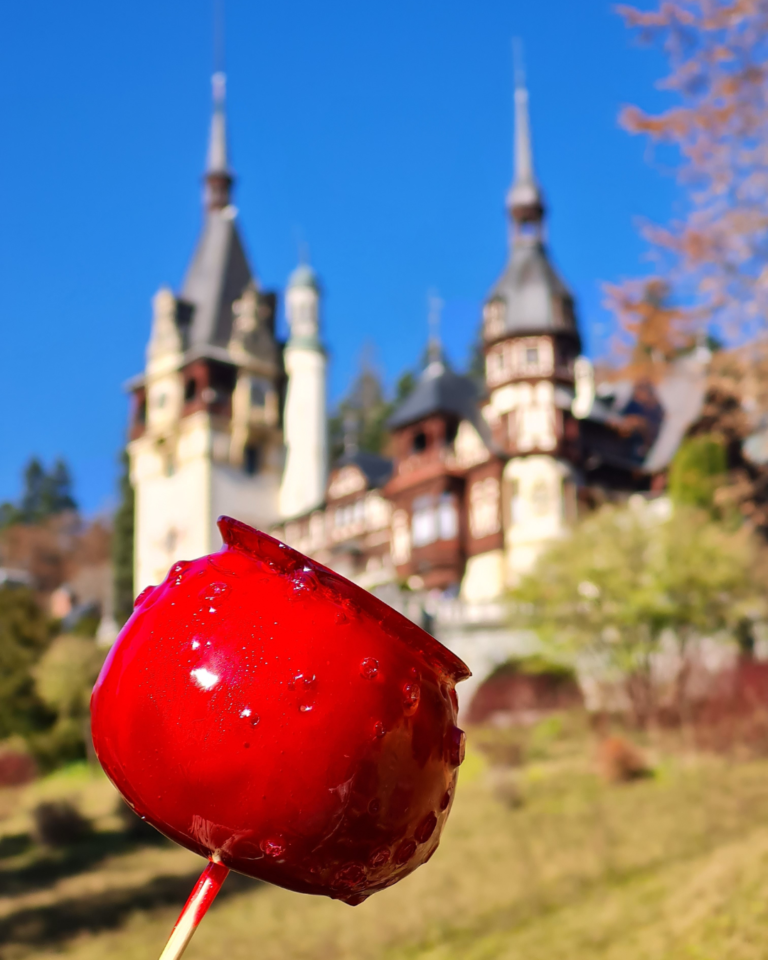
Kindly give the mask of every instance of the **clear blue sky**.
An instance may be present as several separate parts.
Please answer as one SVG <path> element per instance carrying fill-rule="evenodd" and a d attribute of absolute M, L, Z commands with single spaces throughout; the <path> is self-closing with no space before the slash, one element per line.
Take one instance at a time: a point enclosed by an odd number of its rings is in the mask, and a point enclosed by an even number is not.
<path fill-rule="evenodd" d="M 484 294 L 502 267 L 506 251 L 504 196 L 511 174 L 512 91 L 511 36 L 519 35 L 525 43 L 538 171 L 550 206 L 550 237 L 554 258 L 578 298 L 583 333 L 590 352 L 601 353 L 607 328 L 599 284 L 642 271 L 643 244 L 636 235 L 635 217 L 667 218 L 675 188 L 647 163 L 644 144 L 618 129 L 616 113 L 625 101 L 657 106 L 661 95 L 652 87 L 664 67 L 659 56 L 635 45 L 605 0 L 512 1 L 392 0 L 385 4 L 338 0 L 262 3 L 228 0 L 226 46 L 231 144 L 243 232 L 261 284 L 279 289 L 297 260 L 297 236 L 304 236 L 326 289 L 324 330 L 331 357 L 331 400 L 341 397 L 367 343 L 376 343 L 375 357 L 388 383 L 420 356 L 426 335 L 426 292 L 434 286 L 446 302 L 442 334 L 455 364 L 464 364 Z M 209 116 L 212 33 L 211 0 L 134 0 L 130 3 L 37 0 L 4 4 L 0 45 L 2 115 L 0 251 L 1 383 L 0 500 L 18 495 L 20 471 L 30 455 L 65 456 L 73 468 L 78 499 L 87 511 L 102 510 L 114 494 L 116 458 L 124 437 L 127 402 L 120 385 L 143 366 L 152 295 L 161 283 L 178 287 L 199 230 L 201 176 Z"/>

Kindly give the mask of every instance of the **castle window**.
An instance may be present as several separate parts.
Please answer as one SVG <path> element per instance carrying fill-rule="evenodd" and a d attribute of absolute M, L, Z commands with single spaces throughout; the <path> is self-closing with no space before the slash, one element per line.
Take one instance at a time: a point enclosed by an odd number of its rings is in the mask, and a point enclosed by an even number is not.
<path fill-rule="evenodd" d="M 197 392 L 197 380 L 193 377 L 186 381 L 184 398 L 186 402 L 190 402 L 195 399 Z"/>
<path fill-rule="evenodd" d="M 415 500 L 413 504 L 412 529 L 412 540 L 415 547 L 425 546 L 438 540 L 438 526 L 433 497 L 420 497 Z"/>
<path fill-rule="evenodd" d="M 437 524 L 439 532 L 439 539 L 444 540 L 452 540 L 456 538 L 458 534 L 458 519 L 456 507 L 453 497 L 448 494 L 444 494 L 440 499 L 437 509 Z"/>
<path fill-rule="evenodd" d="M 251 476 L 255 475 L 258 471 L 259 467 L 259 448 L 253 445 L 247 445 L 244 450 L 243 468 L 246 475 Z"/>
<path fill-rule="evenodd" d="M 554 371 L 554 351 L 552 342 L 545 338 L 527 338 L 517 342 L 514 347 L 513 366 L 518 375 L 528 376 L 532 375 L 547 376 Z"/>
<path fill-rule="evenodd" d="M 412 446 L 413 452 L 419 453 L 425 451 L 427 447 L 427 436 L 422 430 L 413 437 Z"/>

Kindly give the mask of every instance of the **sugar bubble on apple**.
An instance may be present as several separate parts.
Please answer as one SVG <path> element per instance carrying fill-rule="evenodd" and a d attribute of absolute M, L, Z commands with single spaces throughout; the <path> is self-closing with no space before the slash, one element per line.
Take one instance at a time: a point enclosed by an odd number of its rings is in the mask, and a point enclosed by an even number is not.
<path fill-rule="evenodd" d="M 353 905 L 410 874 L 433 855 L 451 806 L 464 748 L 464 734 L 457 726 L 456 683 L 470 675 L 466 665 L 427 633 L 357 585 L 262 533 L 225 516 L 218 521 L 225 547 L 209 557 L 175 564 L 162 584 L 146 589 L 137 599 L 134 612 L 113 647 L 95 686 L 91 703 L 94 746 L 103 769 L 132 808 L 166 836 L 210 861 L 180 918 L 163 957 L 178 957 L 229 869 L 303 893 L 326 895 Z"/>

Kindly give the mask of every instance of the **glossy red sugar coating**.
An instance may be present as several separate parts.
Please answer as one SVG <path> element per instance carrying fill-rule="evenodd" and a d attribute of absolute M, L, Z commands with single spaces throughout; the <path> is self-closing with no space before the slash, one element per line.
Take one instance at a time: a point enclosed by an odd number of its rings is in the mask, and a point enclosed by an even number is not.
<path fill-rule="evenodd" d="M 451 804 L 465 739 L 456 725 L 455 683 L 469 675 L 466 665 L 421 629 L 364 590 L 268 536 L 229 518 L 219 519 L 225 546 L 218 554 L 174 565 L 162 585 L 144 590 L 105 664 L 91 698 L 94 746 L 104 770 L 136 812 L 177 843 L 242 873 L 302 892 L 328 895 L 353 904 L 409 874 L 434 853 Z"/>

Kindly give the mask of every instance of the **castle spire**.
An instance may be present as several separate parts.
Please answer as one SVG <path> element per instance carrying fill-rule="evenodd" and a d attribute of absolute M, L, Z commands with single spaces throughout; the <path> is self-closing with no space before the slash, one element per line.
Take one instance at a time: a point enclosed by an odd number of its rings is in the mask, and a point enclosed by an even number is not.
<path fill-rule="evenodd" d="M 515 236 L 524 228 L 540 227 L 544 216 L 544 202 L 534 171 L 532 143 L 529 110 L 529 94 L 527 86 L 520 45 L 518 41 L 515 45 L 515 131 L 514 154 L 514 179 L 507 196 L 507 204 L 513 223 Z"/>
<path fill-rule="evenodd" d="M 442 343 L 440 333 L 441 314 L 444 303 L 434 289 L 429 291 L 428 298 L 428 317 L 429 335 L 427 351 L 427 364 L 426 369 L 435 375 L 443 372 L 444 368 Z"/>
<path fill-rule="evenodd" d="M 210 132 L 205 176 L 206 186 L 206 206 L 208 210 L 221 210 L 229 205 L 233 177 L 229 168 L 226 129 L 225 97 L 226 87 L 226 78 L 224 72 L 217 72 L 212 76 L 213 96 L 213 111 Z"/>

